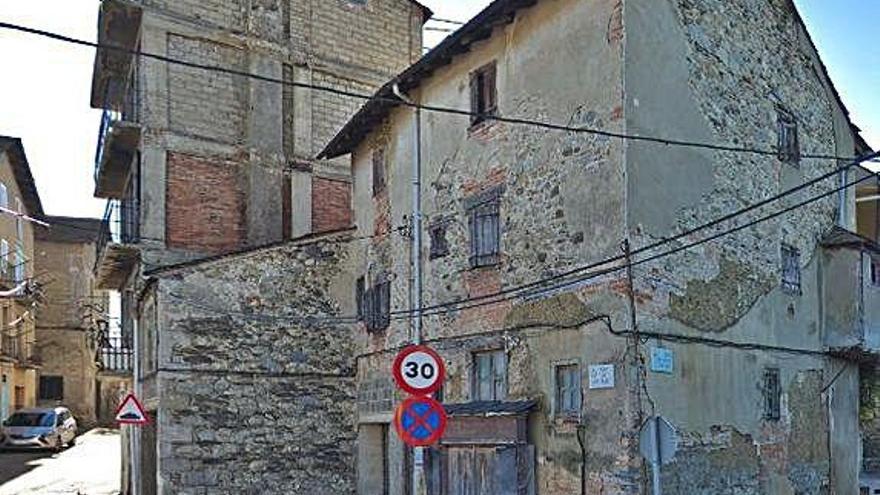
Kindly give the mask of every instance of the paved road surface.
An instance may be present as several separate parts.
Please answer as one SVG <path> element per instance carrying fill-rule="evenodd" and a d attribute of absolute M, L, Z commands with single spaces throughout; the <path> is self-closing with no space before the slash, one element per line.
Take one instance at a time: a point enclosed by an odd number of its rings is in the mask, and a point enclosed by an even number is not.
<path fill-rule="evenodd" d="M 0 495 L 114 495 L 119 493 L 120 473 L 120 438 L 117 430 L 91 430 L 77 439 L 77 445 L 58 454 L 50 452 L 0 452 Z"/>

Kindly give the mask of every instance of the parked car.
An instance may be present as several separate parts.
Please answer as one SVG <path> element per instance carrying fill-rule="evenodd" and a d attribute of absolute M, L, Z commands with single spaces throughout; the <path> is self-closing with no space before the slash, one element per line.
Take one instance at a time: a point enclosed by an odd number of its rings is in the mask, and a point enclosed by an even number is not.
<path fill-rule="evenodd" d="M 65 445 L 71 446 L 75 445 L 77 432 L 77 424 L 70 411 L 62 406 L 53 408 L 43 408 L 29 409 L 17 411 L 4 421 L 0 430 L 0 449 L 52 449 L 60 451 Z"/>

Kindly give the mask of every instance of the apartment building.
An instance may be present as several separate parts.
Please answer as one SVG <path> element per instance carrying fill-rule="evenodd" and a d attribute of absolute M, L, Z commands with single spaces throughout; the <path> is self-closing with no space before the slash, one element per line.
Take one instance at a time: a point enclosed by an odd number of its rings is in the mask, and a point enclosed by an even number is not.
<path fill-rule="evenodd" d="M 97 288 L 121 292 L 122 336 L 130 340 L 136 354 L 135 390 L 156 422 L 133 433 L 132 490 L 138 494 L 177 493 L 209 487 L 215 491 L 239 482 L 226 476 L 234 470 L 242 481 L 241 459 L 214 465 L 222 477 L 198 475 L 199 456 L 191 456 L 192 464 L 180 461 L 196 439 L 192 431 L 181 430 L 179 418 L 199 411 L 179 410 L 182 382 L 214 387 L 216 370 L 183 365 L 169 330 L 168 301 L 162 302 L 152 273 L 187 263 L 283 243 L 316 233 L 344 229 L 351 225 L 350 175 L 347 160 L 315 160 L 315 156 L 363 101 L 309 88 L 315 86 L 369 94 L 422 55 L 421 26 L 432 13 L 412 0 L 318 0 L 144 1 L 106 0 L 101 3 L 98 42 L 123 49 L 102 48 L 97 51 L 90 105 L 105 110 L 99 134 L 95 165 L 96 196 L 108 199 L 109 240 L 97 255 Z M 212 342 L 200 341 L 207 360 L 225 361 L 210 351 L 245 345 L 234 333 L 214 335 Z M 344 487 L 353 473 L 336 476 L 336 468 L 307 468 L 310 482 L 334 478 L 327 486 Z M 253 456 L 269 458 L 292 439 L 279 434 L 254 447 Z M 291 492 L 303 473 L 296 470 L 278 479 L 276 489 Z M 248 415 L 240 410 L 225 410 L 222 416 L 232 423 L 246 421 Z M 256 473 L 268 469 L 256 460 L 246 468 Z M 187 64 L 210 66 L 221 70 L 197 68 Z"/>
<path fill-rule="evenodd" d="M 384 85 L 318 156 L 331 159 L 351 154 L 355 236 L 371 239 L 351 250 L 350 269 L 358 278 L 344 313 L 364 315 L 357 332 L 358 494 L 406 494 L 413 460 L 390 426 L 399 395 L 388 372 L 397 351 L 415 338 L 411 302 L 423 290 L 422 342 L 435 348 L 447 362 L 447 379 L 439 396 L 451 418 L 445 436 L 428 453 L 424 470 L 429 493 L 573 494 L 644 493 L 652 474 L 639 453 L 638 432 L 648 417 L 661 414 L 679 431 L 679 453 L 661 472 L 663 493 L 858 493 L 862 468 L 860 431 L 877 434 L 859 415 L 859 389 L 878 354 L 877 287 L 871 283 L 877 257 L 876 219 L 863 204 L 870 188 L 832 191 L 842 181 L 877 180 L 849 161 L 870 151 L 853 127 L 793 3 L 787 0 L 634 2 L 594 0 L 497 0 L 415 64 Z M 412 239 L 397 233 L 413 219 L 413 171 L 417 159 L 421 170 L 423 284 L 413 286 Z M 729 222 L 666 243 L 662 241 L 826 173 L 829 179 Z M 395 101 L 397 93 L 424 106 L 469 110 L 471 116 L 415 109 Z M 624 134 L 756 150 L 736 150 L 619 138 Z M 691 247 L 686 245 L 776 211 L 778 215 Z M 497 116 L 569 126 L 566 131 L 499 120 Z M 823 192 L 829 193 L 787 213 L 780 210 Z M 876 456 L 876 441 L 864 448 Z"/>
<path fill-rule="evenodd" d="M 35 406 L 37 393 L 37 377 L 40 368 L 39 357 L 36 353 L 35 314 L 37 309 L 34 294 L 34 241 L 33 224 L 23 217 L 41 217 L 44 213 L 21 140 L 17 138 L 0 136 L 0 206 L 3 210 L 0 214 L 0 284 L 3 295 L 0 299 L 0 382 L 0 421 L 16 410 Z"/>

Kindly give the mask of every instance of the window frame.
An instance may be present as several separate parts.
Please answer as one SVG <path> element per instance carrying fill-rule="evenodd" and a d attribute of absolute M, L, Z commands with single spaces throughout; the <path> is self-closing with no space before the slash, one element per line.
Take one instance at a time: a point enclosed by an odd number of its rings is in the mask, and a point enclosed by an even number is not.
<path fill-rule="evenodd" d="M 583 371 L 579 361 L 563 361 L 554 364 L 552 367 L 553 389 L 553 413 L 554 417 L 566 420 L 576 420 L 580 418 L 583 405 Z M 574 392 L 576 394 L 572 398 L 572 402 L 573 408 L 566 408 L 563 393 L 566 393 L 561 386 L 563 381 L 560 372 L 564 371 L 573 372 L 572 375 L 575 379 L 573 384 L 569 388 L 574 389 L 567 392 L 568 393 Z"/>
<path fill-rule="evenodd" d="M 391 277 L 384 275 L 379 276 L 372 286 L 365 290 L 363 299 L 364 309 L 363 319 L 367 331 L 373 333 L 378 333 L 386 330 L 390 327 L 391 299 Z"/>
<path fill-rule="evenodd" d="M 799 166 L 800 158 L 800 147 L 798 125 L 797 119 L 793 113 L 784 107 L 777 107 L 777 158 L 784 163 Z"/>
<path fill-rule="evenodd" d="M 15 199 L 16 207 L 15 211 L 19 214 L 16 217 L 16 228 L 17 238 L 20 242 L 24 242 L 24 221 L 21 215 L 23 214 L 23 204 L 20 198 L 16 197 Z"/>
<path fill-rule="evenodd" d="M 506 400 L 509 393 L 509 385 L 508 374 L 509 366 L 507 354 L 504 349 L 487 349 L 478 351 L 472 352 L 471 359 L 471 395 L 472 401 L 501 401 Z M 481 380 L 482 376 L 480 362 L 487 362 L 489 365 L 487 378 L 491 379 L 491 396 L 486 396 L 482 393 Z M 499 371 L 499 357 L 503 368 Z"/>
<path fill-rule="evenodd" d="M 446 237 L 448 222 L 442 220 L 431 224 L 429 228 L 430 250 L 429 259 L 434 259 L 444 257 L 448 255 L 450 251 L 447 236 Z"/>
<path fill-rule="evenodd" d="M 764 367 L 762 389 L 764 406 L 763 419 L 770 421 L 777 421 L 781 419 L 782 401 L 781 373 L 779 367 Z"/>
<path fill-rule="evenodd" d="M 784 293 L 792 295 L 801 295 L 802 291 L 802 276 L 800 262 L 800 253 L 799 249 L 786 243 L 782 243 L 780 248 L 781 264 L 781 270 L 780 285 Z"/>
<path fill-rule="evenodd" d="M 486 122 L 492 122 L 490 117 L 498 115 L 497 63 L 498 62 L 494 60 L 481 66 L 470 73 L 469 78 L 470 80 L 469 85 L 470 107 L 471 112 L 470 123 L 471 128 L 477 127 Z"/>
<path fill-rule="evenodd" d="M 469 263 L 471 268 L 478 268 L 494 266 L 500 263 L 502 249 L 501 242 L 501 197 L 504 191 L 503 186 L 496 186 L 464 200 L 468 218 L 469 244 Z"/>
<path fill-rule="evenodd" d="M 64 377 L 59 375 L 41 375 L 38 384 L 38 400 L 43 401 L 64 401 Z M 50 395 L 46 392 L 55 392 L 59 395 Z M 50 387 L 50 383 L 55 386 Z"/>
<path fill-rule="evenodd" d="M 0 207 L 8 209 L 9 205 L 8 188 L 4 182 L 0 181 Z"/>
<path fill-rule="evenodd" d="M 877 260 L 869 256 L 869 275 L 871 286 L 875 288 L 880 288 L 880 260 Z"/>

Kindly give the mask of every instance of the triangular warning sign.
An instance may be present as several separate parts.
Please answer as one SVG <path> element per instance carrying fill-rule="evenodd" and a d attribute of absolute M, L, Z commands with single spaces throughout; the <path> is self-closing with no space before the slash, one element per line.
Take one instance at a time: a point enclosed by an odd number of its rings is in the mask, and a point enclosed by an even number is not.
<path fill-rule="evenodd" d="M 149 418 L 143 407 L 134 395 L 135 394 L 128 394 L 117 409 L 115 415 L 115 422 L 123 424 L 145 424 L 149 423 Z"/>

